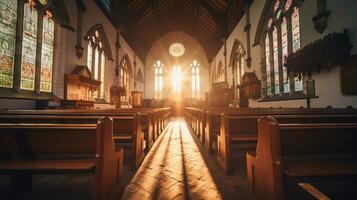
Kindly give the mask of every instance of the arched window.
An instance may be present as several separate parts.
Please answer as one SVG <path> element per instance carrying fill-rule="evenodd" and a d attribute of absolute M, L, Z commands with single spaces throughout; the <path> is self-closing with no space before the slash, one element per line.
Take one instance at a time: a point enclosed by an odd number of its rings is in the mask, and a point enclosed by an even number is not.
<path fill-rule="evenodd" d="M 195 59 L 191 65 L 192 79 L 191 77 L 192 89 L 192 98 L 200 98 L 200 65 Z"/>
<path fill-rule="evenodd" d="M 91 28 L 87 34 L 85 38 L 86 38 L 88 42 L 87 53 L 87 65 L 89 69 L 92 73 L 95 80 L 101 81 L 101 84 L 98 90 L 92 94 L 92 97 L 98 101 L 105 101 L 105 83 L 107 56 L 110 52 L 105 33 L 102 25 L 98 24 Z"/>
<path fill-rule="evenodd" d="M 270 56 L 270 41 L 269 36 L 270 35 L 266 34 L 265 41 L 265 48 L 266 64 L 266 74 L 267 91 L 267 95 L 271 96 L 270 95 L 272 94 L 271 89 L 272 88 L 271 81 L 271 73 Z"/>
<path fill-rule="evenodd" d="M 137 73 L 137 77 L 136 75 L 137 79 L 138 89 L 139 91 L 143 91 L 144 89 L 144 81 L 143 74 L 141 69 L 139 69 Z"/>
<path fill-rule="evenodd" d="M 159 60 L 154 64 L 155 82 L 155 99 L 162 99 L 163 97 L 163 69 L 164 65 Z"/>
<path fill-rule="evenodd" d="M 126 54 L 122 59 L 120 65 L 120 78 L 121 86 L 125 88 L 126 94 L 125 96 L 121 96 L 121 102 L 125 102 L 129 103 L 130 97 L 130 91 L 131 93 L 130 84 L 130 79 L 132 74 L 131 65 L 128 55 Z"/>
<path fill-rule="evenodd" d="M 53 85 L 53 69 L 54 65 L 53 61 L 54 51 L 55 29 L 55 23 L 52 11 L 53 0 L 44 1 L 30 0 L 23 1 L 11 0 L 0 0 L 0 43 L 1 47 L 0 52 L 0 89 L 7 88 L 13 88 L 17 91 L 25 90 L 29 91 L 33 91 L 40 95 L 42 92 L 51 93 Z M 21 35 L 20 41 L 16 41 L 16 34 Z M 17 29 L 17 24 L 23 24 L 22 29 Z M 22 19 L 17 17 L 22 15 Z M 16 47 L 21 44 L 21 48 Z M 15 56 L 20 55 L 20 57 Z"/>
<path fill-rule="evenodd" d="M 231 65 L 234 78 L 234 82 L 235 86 L 239 86 L 237 85 L 241 84 L 242 78 L 244 74 L 245 62 L 245 57 L 244 59 L 245 53 L 245 51 L 242 44 L 241 43 L 238 39 L 236 39 L 233 44 L 233 45 L 230 57 L 229 65 L 230 67 Z"/>
<path fill-rule="evenodd" d="M 289 94 L 295 93 L 303 90 L 302 81 L 298 77 L 292 78 L 288 76 L 286 68 L 284 66 L 286 56 L 293 52 L 297 51 L 300 47 L 300 34 L 299 13 L 298 4 L 293 0 L 276 0 L 272 6 L 270 14 L 266 23 L 266 33 L 263 39 L 265 58 L 265 63 L 266 80 L 265 78 L 266 86 L 266 95 L 269 96 Z"/>
<path fill-rule="evenodd" d="M 224 82 L 225 80 L 225 70 L 223 65 L 221 61 L 220 61 L 217 68 L 216 75 L 216 82 Z"/>

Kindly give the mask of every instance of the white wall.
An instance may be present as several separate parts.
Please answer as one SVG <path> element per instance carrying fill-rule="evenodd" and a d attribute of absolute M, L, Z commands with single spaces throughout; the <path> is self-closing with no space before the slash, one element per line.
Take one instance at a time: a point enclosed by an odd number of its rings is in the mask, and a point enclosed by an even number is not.
<path fill-rule="evenodd" d="M 331 13 L 329 17 L 328 25 L 323 34 L 318 33 L 314 28 L 312 19 L 317 13 L 317 0 L 311 0 L 307 1 L 304 1 L 300 10 L 301 41 L 301 45 L 304 46 L 327 35 L 332 32 L 342 32 L 344 28 L 348 28 L 349 38 L 354 47 L 351 52 L 352 55 L 357 53 L 357 12 L 357 2 L 354 0 L 327 0 L 327 8 Z M 357 107 L 357 96 L 347 96 L 342 94 L 340 87 L 340 67 L 336 66 L 329 71 L 324 70 L 319 73 L 315 73 L 312 77 L 315 81 L 315 90 L 318 97 L 311 100 L 311 107 L 325 107 L 329 105 L 333 107 L 343 107 L 350 106 Z M 227 39 L 227 61 L 229 61 L 230 53 L 235 39 L 238 39 L 243 45 L 245 50 L 247 50 L 246 43 L 246 33 L 244 32 L 245 20 L 245 14 Z M 251 32 L 251 45 L 253 45 L 257 27 L 266 0 L 255 0 L 250 8 Z M 250 99 L 250 107 L 306 107 L 306 100 L 273 101 L 271 102 L 258 102 L 255 100 Z M 261 79 L 261 63 L 260 46 L 258 45 L 251 48 L 252 66 L 249 70 L 246 66 L 245 71 L 255 71 L 259 79 Z M 216 68 L 220 60 L 224 65 L 223 46 L 215 57 L 215 62 L 211 62 L 211 69 Z M 232 83 L 232 78 L 229 77 L 228 81 L 231 86 Z M 230 66 L 228 69 L 228 73 L 232 72 Z M 212 75 L 213 70 L 209 73 Z"/>

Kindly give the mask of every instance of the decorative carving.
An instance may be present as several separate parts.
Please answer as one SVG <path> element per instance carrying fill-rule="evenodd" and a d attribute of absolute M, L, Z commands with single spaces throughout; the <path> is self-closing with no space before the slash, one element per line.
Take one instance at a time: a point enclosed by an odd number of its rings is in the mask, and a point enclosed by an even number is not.
<path fill-rule="evenodd" d="M 62 101 L 62 105 L 66 107 L 77 108 L 90 108 L 94 107 L 94 102 L 93 93 L 99 89 L 101 82 L 93 79 L 92 75 L 90 71 L 87 66 L 76 66 L 70 75 L 65 74 L 65 100 Z"/>
<path fill-rule="evenodd" d="M 328 17 L 330 13 L 330 12 L 326 10 L 326 0 L 317 0 L 317 13 L 319 13 L 315 16 L 314 16 L 312 20 L 314 24 L 315 30 L 320 33 L 323 33 L 327 26 Z"/>
<path fill-rule="evenodd" d="M 246 72 L 243 76 L 243 80 L 241 84 L 237 87 L 241 90 L 242 90 L 242 93 L 239 93 L 244 97 L 239 97 L 242 98 L 250 98 L 257 99 L 261 97 L 261 82 L 257 77 L 255 72 Z"/>
<path fill-rule="evenodd" d="M 313 20 L 315 30 L 320 33 L 323 33 L 324 31 L 327 27 L 328 17 L 330 13 L 329 11 L 325 11 L 320 13 L 319 13 L 313 17 L 312 22 Z"/>
<path fill-rule="evenodd" d="M 110 104 L 115 105 L 116 108 L 120 108 L 121 102 L 120 98 L 121 96 L 125 96 L 126 94 L 125 88 L 120 86 L 112 86 L 110 89 Z"/>
<path fill-rule="evenodd" d="M 82 46 L 82 30 L 83 18 L 83 14 L 86 10 L 86 6 L 84 4 L 81 0 L 78 0 L 76 1 L 78 13 L 77 16 L 77 43 L 75 47 L 76 49 L 76 55 L 79 60 L 83 55 L 84 48 Z"/>
<path fill-rule="evenodd" d="M 324 68 L 329 69 L 337 65 L 343 64 L 347 61 L 350 56 L 350 51 L 353 46 L 350 42 L 348 37 L 347 30 L 342 33 L 333 33 L 329 34 L 325 37 L 310 44 L 302 48 L 298 51 L 289 55 L 286 59 L 285 67 L 287 68 L 288 72 L 294 74 L 306 73 L 310 76 L 313 71 L 321 72 L 319 71 Z"/>

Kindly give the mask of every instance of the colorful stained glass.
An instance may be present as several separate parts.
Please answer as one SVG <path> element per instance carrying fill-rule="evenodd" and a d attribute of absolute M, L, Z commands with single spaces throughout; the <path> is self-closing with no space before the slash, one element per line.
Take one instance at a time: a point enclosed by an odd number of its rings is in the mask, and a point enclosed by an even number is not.
<path fill-rule="evenodd" d="M 267 94 L 268 96 L 272 94 L 271 89 L 272 85 L 271 87 L 271 73 L 270 56 L 270 46 L 269 37 L 267 33 L 265 40 L 265 48 L 266 64 L 266 72 L 267 88 Z"/>
<path fill-rule="evenodd" d="M 21 75 L 21 89 L 28 90 L 34 90 L 35 84 L 36 57 L 37 43 L 37 31 L 38 13 L 36 9 L 32 7 L 26 2 L 24 5 L 24 14 L 23 31 L 22 52 Z"/>
<path fill-rule="evenodd" d="M 0 59 L 0 87 L 13 88 L 13 75 L 14 67 L 15 45 L 16 34 L 17 14 L 17 0 L 0 0 Z"/>
<path fill-rule="evenodd" d="M 292 21 L 292 34 L 293 48 L 293 52 L 296 52 L 299 48 L 300 50 L 300 32 L 299 15 L 299 9 L 295 7 L 291 17 Z"/>
<path fill-rule="evenodd" d="M 289 10 L 292 4 L 292 0 L 287 0 L 285 4 L 285 10 Z"/>
<path fill-rule="evenodd" d="M 103 52 L 102 51 L 101 58 L 101 69 L 100 78 L 101 84 L 100 95 L 100 99 L 104 99 L 105 97 L 104 84 L 105 86 L 104 82 L 105 74 L 105 56 Z"/>
<path fill-rule="evenodd" d="M 274 11 L 275 11 L 279 8 L 280 2 L 280 0 L 277 0 L 274 5 Z"/>
<path fill-rule="evenodd" d="M 273 34 L 273 51 L 274 69 L 274 79 L 275 85 L 274 83 L 275 89 L 275 94 L 279 94 L 280 93 L 279 78 L 279 61 L 278 46 L 278 42 L 277 29 L 278 28 L 274 27 Z"/>
<path fill-rule="evenodd" d="M 285 58 L 288 54 L 288 43 L 287 28 L 287 24 L 285 16 L 282 21 L 281 27 L 282 39 L 282 55 L 283 71 L 283 75 L 284 89 L 284 93 L 289 93 L 290 91 L 290 85 L 287 73 L 287 71 L 286 67 L 284 67 L 285 62 Z"/>
<path fill-rule="evenodd" d="M 293 48 L 293 52 L 296 52 L 299 48 L 300 50 L 300 32 L 299 15 L 299 9 L 296 7 L 294 7 L 294 12 L 293 12 L 291 17 L 292 19 L 292 34 Z M 297 77 L 294 78 L 295 86 L 295 91 L 301 91 L 303 90 L 302 85 L 302 81 Z"/>
<path fill-rule="evenodd" d="M 268 28 L 271 28 L 273 21 L 273 19 L 271 17 L 268 22 Z"/>
<path fill-rule="evenodd" d="M 43 32 L 42 45 L 41 66 L 41 80 L 40 91 L 47 92 L 51 92 L 52 90 L 52 84 L 53 68 L 53 64 L 54 42 L 54 22 L 49 16 L 45 16 L 43 20 Z"/>
<path fill-rule="evenodd" d="M 93 49 L 91 41 L 88 42 L 87 55 L 87 65 L 89 70 L 92 71 L 93 54 Z"/>
<path fill-rule="evenodd" d="M 281 14 L 281 10 L 279 10 L 276 15 L 276 19 L 278 20 L 280 18 Z"/>

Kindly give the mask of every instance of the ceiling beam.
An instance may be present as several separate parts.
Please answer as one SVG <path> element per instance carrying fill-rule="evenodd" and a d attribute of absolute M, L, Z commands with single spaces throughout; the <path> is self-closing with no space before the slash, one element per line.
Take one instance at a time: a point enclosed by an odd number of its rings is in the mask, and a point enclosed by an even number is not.
<path fill-rule="evenodd" d="M 199 13 L 199 0 L 194 0 L 194 11 L 192 24 L 195 25 L 197 24 L 197 21 Z"/>
<path fill-rule="evenodd" d="M 226 17 L 225 13 L 221 13 L 217 11 L 205 0 L 199 0 L 200 6 L 201 6 L 210 13 L 211 16 L 215 22 L 219 30 L 220 36 L 220 37 L 225 38 L 227 37 L 228 29 Z"/>

